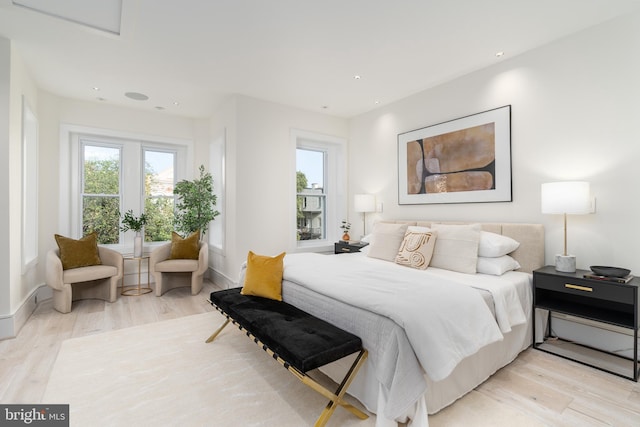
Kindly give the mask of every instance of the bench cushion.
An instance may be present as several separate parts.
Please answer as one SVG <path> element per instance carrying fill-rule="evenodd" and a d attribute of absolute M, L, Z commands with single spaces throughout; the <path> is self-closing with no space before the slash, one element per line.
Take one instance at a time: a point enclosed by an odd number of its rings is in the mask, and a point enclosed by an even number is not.
<path fill-rule="evenodd" d="M 287 303 L 260 297 L 240 294 L 240 287 L 210 293 L 210 301 L 284 360 L 303 373 L 339 359 L 362 349 L 362 343 L 360 338 Z"/>

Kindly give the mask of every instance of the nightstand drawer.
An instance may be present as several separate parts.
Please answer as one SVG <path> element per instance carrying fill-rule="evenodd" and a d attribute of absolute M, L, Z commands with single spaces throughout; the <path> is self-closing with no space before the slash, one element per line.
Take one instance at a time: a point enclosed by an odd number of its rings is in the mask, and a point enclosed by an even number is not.
<path fill-rule="evenodd" d="M 635 288 L 624 284 L 608 283 L 592 280 L 554 275 L 536 274 L 536 288 L 582 296 L 588 298 L 622 303 L 627 304 L 633 304 L 635 296 Z"/>
<path fill-rule="evenodd" d="M 360 252 L 362 248 L 368 245 L 368 243 L 360 242 L 352 242 L 354 243 L 340 241 L 334 244 L 334 252 L 335 254 Z"/>

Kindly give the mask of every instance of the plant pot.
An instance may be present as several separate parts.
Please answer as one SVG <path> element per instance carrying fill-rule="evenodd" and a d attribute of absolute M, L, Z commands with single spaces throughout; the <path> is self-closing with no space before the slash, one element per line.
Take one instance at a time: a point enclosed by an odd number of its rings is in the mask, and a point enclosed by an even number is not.
<path fill-rule="evenodd" d="M 350 236 L 349 233 L 345 232 L 342 237 L 343 242 L 344 241 L 348 241 L 350 240 Z"/>
<path fill-rule="evenodd" d="M 136 232 L 136 234 L 134 238 L 134 257 L 138 258 L 142 257 L 143 249 L 143 244 L 141 232 Z"/>

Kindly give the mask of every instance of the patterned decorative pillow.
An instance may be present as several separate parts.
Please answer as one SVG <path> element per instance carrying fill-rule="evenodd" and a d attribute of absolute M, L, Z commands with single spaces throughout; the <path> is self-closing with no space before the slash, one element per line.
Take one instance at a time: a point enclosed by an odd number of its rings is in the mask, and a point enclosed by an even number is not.
<path fill-rule="evenodd" d="M 415 231 L 409 227 L 400 246 L 398 253 L 395 259 L 395 263 L 402 265 L 423 270 L 427 268 L 431 260 L 436 242 L 437 232 L 433 231 Z"/>

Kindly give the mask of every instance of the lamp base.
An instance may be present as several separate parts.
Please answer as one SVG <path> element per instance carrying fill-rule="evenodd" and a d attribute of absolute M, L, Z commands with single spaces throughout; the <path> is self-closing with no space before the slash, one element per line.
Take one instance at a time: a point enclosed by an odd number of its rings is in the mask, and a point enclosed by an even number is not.
<path fill-rule="evenodd" d="M 556 255 L 556 259 L 555 270 L 561 272 L 574 273 L 576 270 L 576 257 L 573 255 Z"/>

